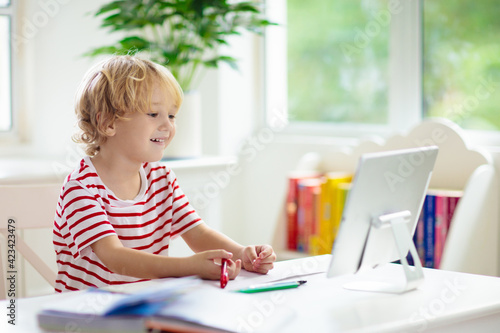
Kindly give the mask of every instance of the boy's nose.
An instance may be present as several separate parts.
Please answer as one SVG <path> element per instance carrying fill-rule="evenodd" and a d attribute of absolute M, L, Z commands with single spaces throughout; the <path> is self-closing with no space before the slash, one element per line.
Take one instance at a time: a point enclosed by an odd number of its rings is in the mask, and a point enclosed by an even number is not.
<path fill-rule="evenodd" d="M 171 130 L 175 128 L 175 120 L 170 119 L 168 116 L 163 119 L 162 120 L 161 127 L 159 127 L 163 130 Z"/>

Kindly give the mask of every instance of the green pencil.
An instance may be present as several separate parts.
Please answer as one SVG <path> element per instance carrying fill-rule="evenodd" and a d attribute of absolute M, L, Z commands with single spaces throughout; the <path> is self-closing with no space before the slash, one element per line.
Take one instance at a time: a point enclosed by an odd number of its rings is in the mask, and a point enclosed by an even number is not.
<path fill-rule="evenodd" d="M 286 289 L 295 288 L 299 287 L 301 285 L 306 283 L 308 281 L 302 280 L 297 281 L 277 282 L 272 283 L 268 283 L 256 285 L 252 285 L 247 288 L 237 290 L 237 292 L 246 293 L 253 293 L 270 291 Z"/>

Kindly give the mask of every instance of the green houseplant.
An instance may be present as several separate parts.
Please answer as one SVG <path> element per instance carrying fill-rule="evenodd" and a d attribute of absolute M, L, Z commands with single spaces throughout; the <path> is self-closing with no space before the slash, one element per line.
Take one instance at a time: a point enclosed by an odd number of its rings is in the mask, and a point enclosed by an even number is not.
<path fill-rule="evenodd" d="M 227 45 L 229 36 L 240 34 L 243 29 L 262 35 L 263 28 L 273 23 L 262 17 L 261 2 L 253 1 L 199 0 L 116 0 L 104 5 L 94 15 L 102 18 L 102 28 L 110 28 L 112 32 L 121 32 L 126 36 L 112 45 L 100 47 L 92 50 L 86 55 L 93 56 L 104 54 L 128 54 L 132 52 L 147 52 L 150 59 L 169 68 L 185 91 L 192 89 L 193 79 L 202 67 L 218 67 L 220 62 L 225 62 L 235 69 L 237 60 L 230 56 L 218 54 L 218 46 Z"/>

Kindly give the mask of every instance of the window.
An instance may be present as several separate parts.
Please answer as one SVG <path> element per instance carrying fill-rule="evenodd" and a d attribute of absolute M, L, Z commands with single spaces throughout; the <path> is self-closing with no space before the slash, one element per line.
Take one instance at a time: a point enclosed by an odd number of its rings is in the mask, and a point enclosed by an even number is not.
<path fill-rule="evenodd" d="M 500 45 L 496 38 L 500 33 L 500 22 L 497 18 L 500 11 L 500 2 L 493 0 L 478 1 L 466 0 L 443 1 L 439 0 L 362 0 L 358 1 L 342 0 L 273 0 L 267 2 L 269 17 L 281 25 L 270 28 L 266 36 L 266 114 L 269 124 L 278 113 L 288 118 L 288 130 L 294 133 L 338 135 L 374 134 L 406 129 L 414 125 L 424 117 L 447 117 L 467 129 L 500 130 L 500 94 L 495 92 L 500 84 Z"/>
<path fill-rule="evenodd" d="M 346 122 L 380 124 L 387 123 L 388 70 L 389 32 L 390 14 L 387 10 L 387 0 L 364 1 L 360 2 L 351 0 L 319 1 L 287 0 L 287 22 L 288 32 L 287 46 L 288 62 L 288 116 L 291 121 L 344 123 Z"/>
<path fill-rule="evenodd" d="M 10 45 L 11 35 L 11 12 L 9 0 L 0 0 L 0 132 L 5 132 L 12 129 L 12 103 L 11 80 L 11 49 Z"/>
<path fill-rule="evenodd" d="M 497 90 L 500 82 L 500 45 L 497 40 L 500 33 L 500 22 L 498 18 L 500 11 L 500 2 L 495 0 L 484 0 L 480 1 L 464 0 L 441 1 L 437 0 L 425 0 L 423 4 L 424 54 L 424 72 L 423 76 L 424 102 L 425 113 L 429 116 L 437 116 L 449 118 L 464 128 L 478 130 L 500 130 L 500 95 Z"/>
<path fill-rule="evenodd" d="M 345 136 L 386 133 L 388 129 L 410 127 L 421 119 L 421 45 L 419 41 L 420 26 L 418 1 L 373 0 L 356 1 L 344 0 L 301 1 L 297 0 L 275 0 L 265 2 L 269 18 L 280 24 L 267 30 L 266 36 L 266 117 L 270 125 L 275 117 L 288 118 L 287 130 L 295 134 L 308 134 Z M 400 113 L 401 108 L 405 110 L 406 114 Z"/>

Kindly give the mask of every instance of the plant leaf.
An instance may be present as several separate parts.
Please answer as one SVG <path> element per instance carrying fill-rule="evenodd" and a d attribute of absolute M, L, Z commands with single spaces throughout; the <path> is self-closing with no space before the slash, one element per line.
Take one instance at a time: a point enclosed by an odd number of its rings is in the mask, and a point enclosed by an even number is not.
<path fill-rule="evenodd" d="M 94 15 L 94 16 L 98 16 L 105 13 L 116 10 L 121 8 L 121 2 L 123 1 L 114 1 L 101 7 Z"/>
<path fill-rule="evenodd" d="M 119 41 L 120 45 L 125 49 L 134 49 L 141 50 L 149 48 L 151 44 L 150 42 L 140 37 L 136 36 L 132 36 L 130 37 L 126 37 Z"/>
<path fill-rule="evenodd" d="M 260 13 L 259 9 L 252 3 L 250 2 L 241 2 L 234 4 L 230 11 L 239 12 L 245 12 Z"/>
<path fill-rule="evenodd" d="M 95 48 L 84 55 L 92 56 L 102 54 L 128 54 L 132 52 L 148 51 L 150 59 L 170 68 L 180 82 L 184 84 L 189 84 L 195 72 L 199 69 L 199 65 L 211 67 L 216 67 L 223 61 L 236 70 L 237 59 L 227 56 L 215 55 L 220 45 L 228 45 L 227 40 L 229 36 L 238 35 L 245 29 L 253 33 L 262 34 L 266 26 L 276 24 L 265 19 L 262 13 L 262 0 L 121 0 L 106 0 L 107 4 L 100 7 L 94 15 L 101 18 L 101 27 L 110 29 L 111 32 L 122 31 L 121 39 L 111 45 Z M 191 88 L 183 86 L 184 90 Z"/>

